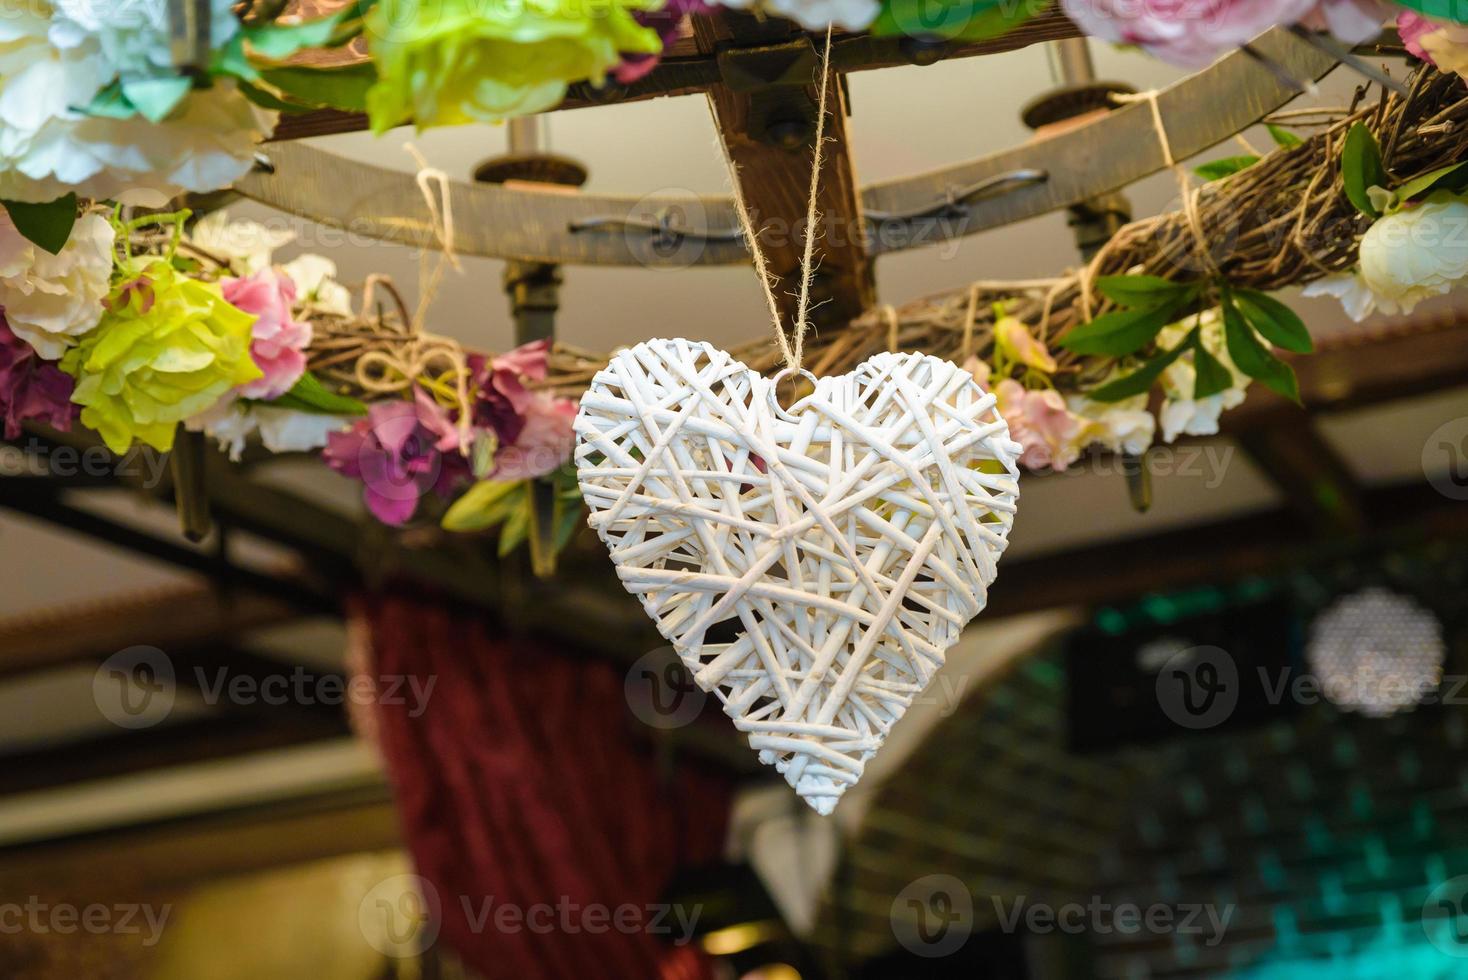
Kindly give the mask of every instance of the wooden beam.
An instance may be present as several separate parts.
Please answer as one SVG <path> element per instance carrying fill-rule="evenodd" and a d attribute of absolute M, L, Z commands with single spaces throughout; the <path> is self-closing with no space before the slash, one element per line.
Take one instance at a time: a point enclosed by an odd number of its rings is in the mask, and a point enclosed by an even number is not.
<path fill-rule="evenodd" d="M 980 41 L 944 44 L 937 47 L 917 46 L 908 38 L 837 34 L 833 41 L 832 68 L 841 72 L 860 71 L 1001 53 L 1040 43 L 1082 36 L 1078 28 L 1058 10 L 1049 10 L 1003 36 Z M 692 36 L 679 38 L 667 49 L 660 64 L 644 78 L 627 86 L 610 83 L 600 88 L 582 82 L 572 86 L 565 100 L 552 112 L 704 93 L 719 80 L 719 70 L 713 58 L 701 52 Z M 364 114 L 331 110 L 282 115 L 272 140 L 291 140 L 367 130 L 368 124 Z M 365 54 L 345 50 L 332 64 L 339 67 L 367 60 Z"/>
<path fill-rule="evenodd" d="M 724 10 L 694 19 L 695 39 L 701 51 L 718 60 L 723 81 L 709 89 L 708 97 L 722 143 L 733 164 L 765 256 L 786 330 L 796 319 L 806 235 L 815 131 L 817 126 L 821 40 L 814 42 L 788 22 Z M 842 78 L 833 70 L 828 85 L 824 148 L 816 200 L 818 214 L 814 267 L 812 323 L 828 326 L 847 323 L 875 304 L 875 281 L 866 243 L 865 225 L 846 129 L 847 106 Z"/>
<path fill-rule="evenodd" d="M 1235 442 L 1280 489 L 1295 512 L 1321 537 L 1358 533 L 1365 528 L 1366 519 L 1361 490 L 1350 467 L 1320 435 L 1307 414 L 1303 412 L 1282 417 L 1275 425 L 1243 427 L 1235 433 Z"/>
<path fill-rule="evenodd" d="M 991 590 L 985 619 L 1071 606 L 1083 606 L 1132 599 L 1150 592 L 1172 590 L 1270 572 L 1322 555 L 1337 554 L 1344 556 L 1418 536 L 1444 540 L 1468 537 L 1468 509 L 1444 497 L 1426 483 L 1367 490 L 1362 493 L 1369 534 L 1326 542 L 1314 538 L 1291 507 L 1200 526 L 1190 526 L 1154 535 L 1074 549 L 1057 555 L 1006 563 Z"/>
<path fill-rule="evenodd" d="M 302 614 L 293 604 L 247 592 L 222 593 L 203 583 L 183 585 L 0 620 L 0 679 L 78 662 L 101 659 L 130 646 L 144 644 L 165 649 L 203 648 L 237 640 L 248 631 L 296 621 Z"/>

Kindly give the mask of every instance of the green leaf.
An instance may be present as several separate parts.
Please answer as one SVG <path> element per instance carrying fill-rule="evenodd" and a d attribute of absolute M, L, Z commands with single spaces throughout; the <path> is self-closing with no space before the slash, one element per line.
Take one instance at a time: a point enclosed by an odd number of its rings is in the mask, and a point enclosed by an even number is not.
<path fill-rule="evenodd" d="M 1194 399 L 1199 400 L 1226 390 L 1233 385 L 1233 376 L 1229 371 L 1203 344 L 1200 333 L 1195 333 L 1192 345 L 1193 349 L 1195 373 Z"/>
<path fill-rule="evenodd" d="M 1230 176 L 1246 169 L 1259 162 L 1260 157 L 1253 155 L 1241 155 L 1219 159 L 1196 167 L 1194 172 L 1205 181 L 1213 181 Z"/>
<path fill-rule="evenodd" d="M 1087 393 L 1087 397 L 1094 401 L 1105 403 L 1120 401 L 1148 392 L 1167 367 L 1171 365 L 1190 345 L 1196 335 L 1196 331 L 1172 349 L 1159 354 L 1131 374 L 1118 378 Z"/>
<path fill-rule="evenodd" d="M 1395 0 L 1396 3 L 1414 10 L 1429 17 L 1454 22 L 1460 24 L 1468 24 L 1468 7 L 1464 6 L 1460 0 Z"/>
<path fill-rule="evenodd" d="M 262 58 L 272 61 L 282 61 L 305 49 L 330 46 L 349 10 L 341 10 L 322 18 L 294 23 L 284 24 L 276 23 L 243 27 L 241 33 L 250 48 Z"/>
<path fill-rule="evenodd" d="M 448 508 L 441 522 L 443 529 L 456 532 L 469 532 L 485 530 L 504 521 L 517 506 L 522 506 L 519 497 L 527 487 L 524 481 L 482 481 L 475 484 Z"/>
<path fill-rule="evenodd" d="M 1395 189 L 1398 202 L 1405 203 L 1436 188 L 1438 184 L 1468 166 L 1468 161 L 1463 161 L 1425 174 L 1407 182 Z"/>
<path fill-rule="evenodd" d="M 553 542 L 555 552 L 559 552 L 565 548 L 575 534 L 584 523 L 583 516 L 583 508 L 579 501 L 572 503 L 557 503 L 558 511 Z"/>
<path fill-rule="evenodd" d="M 1260 343 L 1240 312 L 1226 295 L 1223 304 L 1226 343 L 1230 358 L 1245 375 L 1260 381 L 1271 389 L 1299 404 L 1298 383 L 1292 367 L 1277 358 Z"/>
<path fill-rule="evenodd" d="M 120 82 L 113 82 L 99 91 L 86 106 L 76 108 L 85 115 L 103 118 L 122 119 L 130 119 L 138 114 L 137 108 L 130 103 L 124 93 Z"/>
<path fill-rule="evenodd" d="M 243 79 L 237 79 L 236 84 L 241 93 L 252 103 L 262 108 L 283 113 L 302 113 L 311 111 L 314 106 L 293 102 L 287 102 L 264 88 Z"/>
<path fill-rule="evenodd" d="M 1198 288 L 1196 284 L 1178 283 L 1152 275 L 1117 275 L 1100 277 L 1095 280 L 1095 286 L 1098 291 L 1121 306 L 1136 310 L 1151 310 L 1170 305 L 1179 306 L 1197 295 Z"/>
<path fill-rule="evenodd" d="M 357 399 L 337 394 L 326 389 L 310 371 L 305 373 L 288 392 L 278 398 L 265 403 L 272 407 L 288 408 L 319 414 L 366 415 L 368 410 L 366 405 Z"/>
<path fill-rule="evenodd" d="M 1303 141 L 1301 137 L 1289 130 L 1275 124 L 1267 124 L 1267 129 L 1272 138 L 1277 145 L 1284 148 L 1291 148 L 1302 145 Z"/>
<path fill-rule="evenodd" d="M 880 14 L 869 30 L 876 37 L 901 36 L 958 40 L 979 40 L 1004 34 L 1041 12 L 1047 5 L 1031 0 L 887 0 Z"/>
<path fill-rule="evenodd" d="M 1180 302 L 1153 309 L 1115 311 L 1072 329 L 1059 342 L 1062 347 L 1079 354 L 1121 356 L 1135 352 L 1153 340 L 1163 327 L 1172 322 Z"/>
<path fill-rule="evenodd" d="M 1255 290 L 1243 289 L 1233 289 L 1232 294 L 1239 311 L 1251 327 L 1276 347 L 1296 353 L 1309 353 L 1313 351 L 1312 339 L 1302 319 L 1286 305 L 1270 295 Z"/>
<path fill-rule="evenodd" d="M 1374 136 L 1364 123 L 1356 122 L 1348 132 L 1342 153 L 1341 165 L 1345 191 L 1349 200 L 1361 213 L 1374 218 L 1380 217 L 1380 213 L 1371 201 L 1367 190 L 1374 186 L 1387 187 L 1388 180 L 1382 161 L 1379 146 Z"/>
<path fill-rule="evenodd" d="M 54 255 L 60 252 L 68 240 L 77 217 L 77 197 L 74 192 L 46 203 L 30 203 L 5 200 L 1 201 L 17 231 L 26 239 L 45 251 Z"/>
<path fill-rule="evenodd" d="M 169 76 L 165 77 L 121 81 L 121 92 L 129 104 L 152 123 L 160 123 L 170 115 L 188 95 L 193 87 L 193 82 L 188 76 Z"/>
<path fill-rule="evenodd" d="M 366 92 L 378 79 L 375 66 L 369 61 L 341 68 L 323 69 L 288 67 L 267 69 L 261 72 L 262 79 L 285 96 L 304 105 L 335 108 L 345 111 L 366 112 Z"/>
<path fill-rule="evenodd" d="M 505 558 L 527 539 L 534 516 L 533 494 L 529 492 L 528 483 L 522 484 L 526 491 L 519 497 L 520 505 L 512 509 L 503 524 L 500 534 L 497 551 L 498 557 Z"/>

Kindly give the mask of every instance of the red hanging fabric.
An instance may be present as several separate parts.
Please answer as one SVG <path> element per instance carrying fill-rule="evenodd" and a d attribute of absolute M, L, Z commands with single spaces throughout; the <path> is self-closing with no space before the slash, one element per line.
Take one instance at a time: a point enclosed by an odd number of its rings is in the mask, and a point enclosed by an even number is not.
<path fill-rule="evenodd" d="M 626 978 L 630 980 L 707 980 L 712 964 L 694 945 L 673 943 L 684 930 L 672 912 L 653 925 L 649 907 L 659 901 L 676 868 L 718 861 L 726 828 L 730 789 L 724 780 L 684 767 L 660 773 L 634 735 L 620 673 L 608 664 L 563 658 L 544 646 L 500 635 L 478 614 L 431 601 L 397 596 L 373 596 L 353 604 L 358 627 L 367 627 L 375 678 L 411 677 L 434 685 L 423 709 L 410 698 L 381 697 L 376 716 L 377 737 L 393 783 L 405 839 L 419 874 L 435 887 L 442 910 L 441 937 L 467 964 L 488 978 Z M 503 906 L 519 907 L 520 927 L 498 928 L 494 913 Z"/>

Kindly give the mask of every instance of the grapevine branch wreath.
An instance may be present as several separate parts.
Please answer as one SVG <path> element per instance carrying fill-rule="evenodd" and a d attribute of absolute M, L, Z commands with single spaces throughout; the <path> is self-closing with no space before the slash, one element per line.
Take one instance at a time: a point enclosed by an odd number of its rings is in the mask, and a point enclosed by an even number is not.
<path fill-rule="evenodd" d="M 1280 147 L 1251 167 L 1196 189 L 1196 227 L 1185 209 L 1125 225 L 1088 266 L 1052 280 L 984 281 L 893 308 L 874 309 L 843 328 L 826 330 L 806 340 L 806 365 L 816 376 L 844 373 L 876 352 L 893 349 L 919 351 L 959 361 L 991 349 L 996 303 L 1003 302 L 1005 313 L 1036 327 L 1041 340 L 1053 344 L 1071 330 L 1108 310 L 1112 304 L 1094 290 L 1097 278 L 1138 272 L 1181 283 L 1217 278 L 1233 286 L 1268 291 L 1302 284 L 1349 269 L 1355 262 L 1359 236 L 1371 222 L 1346 197 L 1340 162 L 1345 136 L 1356 123 L 1364 123 L 1382 144 L 1384 164 L 1391 175 L 1404 181 L 1458 162 L 1468 156 L 1468 90 L 1461 79 L 1426 67 L 1415 75 L 1408 97 L 1386 93 L 1380 101 L 1331 114 L 1313 109 L 1286 115 L 1295 126 L 1320 125 L 1321 130 L 1293 147 Z M 607 355 L 560 343 L 554 349 L 545 386 L 563 394 L 579 394 L 607 361 Z M 730 353 L 753 369 L 771 373 L 780 366 L 780 352 L 766 337 L 732 348 Z M 1083 382 L 1104 365 L 1070 352 L 1057 352 L 1061 369 Z"/>

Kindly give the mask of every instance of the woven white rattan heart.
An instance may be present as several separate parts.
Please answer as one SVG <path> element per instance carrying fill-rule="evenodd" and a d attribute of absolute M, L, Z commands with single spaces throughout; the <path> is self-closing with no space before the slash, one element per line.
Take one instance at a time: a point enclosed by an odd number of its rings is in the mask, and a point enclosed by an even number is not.
<path fill-rule="evenodd" d="M 707 343 L 655 339 L 621 352 L 597 375 L 583 398 L 576 422 L 579 483 L 598 533 L 607 545 L 624 585 L 644 606 L 704 690 L 714 692 L 765 764 L 773 764 L 814 809 L 828 814 L 944 660 L 945 652 L 984 605 L 1011 527 L 1017 500 L 1018 453 L 993 398 L 956 364 L 926 354 L 878 354 L 845 376 L 819 379 L 813 392 L 786 410 L 775 402 L 775 384 Z"/>

